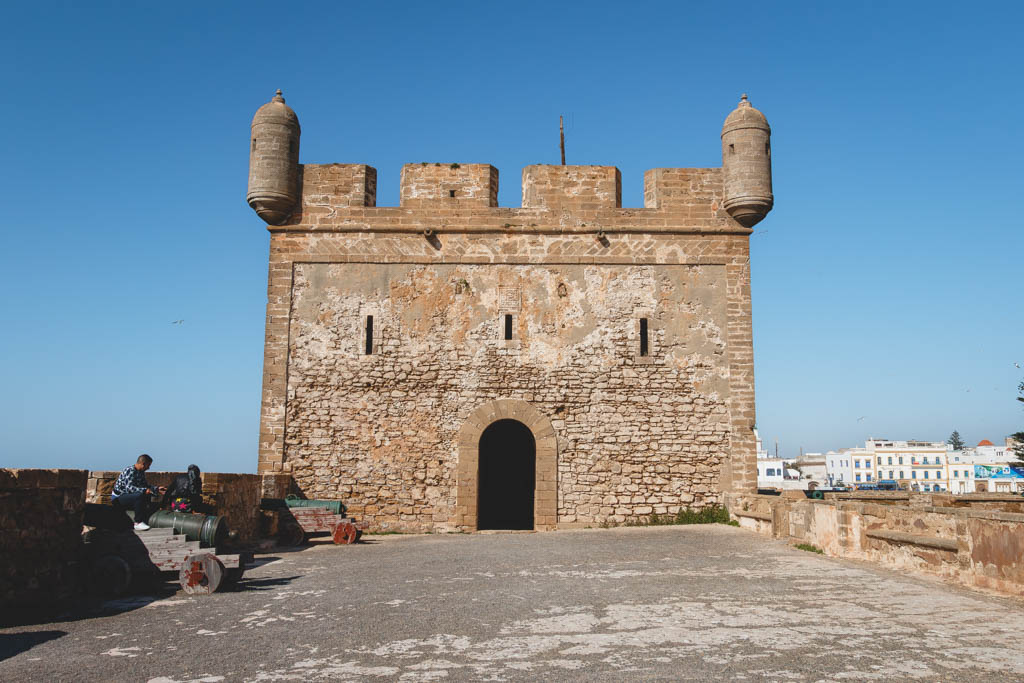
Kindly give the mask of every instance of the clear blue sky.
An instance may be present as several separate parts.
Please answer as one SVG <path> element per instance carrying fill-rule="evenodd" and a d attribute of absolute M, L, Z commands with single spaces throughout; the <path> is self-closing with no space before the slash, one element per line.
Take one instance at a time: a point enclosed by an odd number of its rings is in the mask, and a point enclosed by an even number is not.
<path fill-rule="evenodd" d="M 367 163 L 379 169 L 378 204 L 396 205 L 400 164 L 423 161 L 490 162 L 502 173 L 501 205 L 518 205 L 520 168 L 530 163 L 557 163 L 557 116 L 566 115 L 569 163 L 617 165 L 622 170 L 624 206 L 642 205 L 642 171 L 661 166 L 719 166 L 720 124 L 744 91 L 772 123 L 776 207 L 752 238 L 757 410 L 761 435 L 784 454 L 857 445 L 868 437 L 946 439 L 954 428 L 970 443 L 1024 429 L 1015 387 L 1024 377 L 1022 293 L 1024 150 L 1020 3 L 675 3 L 657 3 L 311 3 L 8 3 L 0 52 L 0 194 L 4 203 L 3 332 L 0 336 L 0 466 L 116 468 L 145 450 L 157 458 L 155 469 L 180 469 L 192 461 L 211 471 L 255 471 L 260 399 L 268 232 L 245 203 L 249 122 L 279 86 L 303 123 L 301 161 Z"/>

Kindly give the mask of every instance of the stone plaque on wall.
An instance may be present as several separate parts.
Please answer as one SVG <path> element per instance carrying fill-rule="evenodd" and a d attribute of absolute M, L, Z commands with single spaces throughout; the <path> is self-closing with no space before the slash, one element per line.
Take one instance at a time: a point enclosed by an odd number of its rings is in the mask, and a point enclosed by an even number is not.
<path fill-rule="evenodd" d="M 501 286 L 498 289 L 498 296 L 499 310 L 503 312 L 519 312 L 521 309 L 521 291 L 519 287 Z"/>

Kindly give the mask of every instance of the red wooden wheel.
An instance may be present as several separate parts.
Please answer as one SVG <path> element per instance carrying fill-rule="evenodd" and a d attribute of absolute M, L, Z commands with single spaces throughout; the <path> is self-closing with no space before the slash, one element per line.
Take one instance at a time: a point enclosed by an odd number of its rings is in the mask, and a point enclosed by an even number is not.
<path fill-rule="evenodd" d="M 332 533 L 333 542 L 336 544 L 351 544 L 356 542 L 360 534 L 355 525 L 350 522 L 342 522 L 335 526 Z"/>
<path fill-rule="evenodd" d="M 214 554 L 201 552 L 196 554 L 189 555 L 183 563 L 179 571 L 179 582 L 185 592 L 192 595 L 205 595 L 214 593 L 219 587 L 224 577 L 225 571 L 223 564 Z"/>

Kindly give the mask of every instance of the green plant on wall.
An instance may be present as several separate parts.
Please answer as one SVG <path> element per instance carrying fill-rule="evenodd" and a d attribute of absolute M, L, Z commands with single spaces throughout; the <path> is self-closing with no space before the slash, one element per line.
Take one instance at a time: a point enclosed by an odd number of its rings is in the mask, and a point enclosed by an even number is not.
<path fill-rule="evenodd" d="M 732 526 L 739 526 L 738 522 L 731 520 L 727 509 L 720 505 L 711 505 L 698 510 L 693 510 L 689 508 L 682 508 L 675 514 L 653 514 L 648 517 L 627 521 L 625 526 L 655 526 L 701 524 L 726 524 Z"/>
<path fill-rule="evenodd" d="M 818 554 L 824 554 L 823 550 L 812 544 L 806 543 L 795 544 L 794 548 Z"/>

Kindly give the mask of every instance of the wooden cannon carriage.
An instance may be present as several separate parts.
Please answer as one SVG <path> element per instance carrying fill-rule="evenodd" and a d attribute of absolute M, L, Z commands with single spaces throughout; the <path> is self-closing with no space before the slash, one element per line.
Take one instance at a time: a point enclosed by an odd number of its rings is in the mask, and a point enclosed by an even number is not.
<path fill-rule="evenodd" d="M 226 533 L 226 525 L 209 522 L 203 515 L 194 515 L 196 524 L 188 524 L 188 534 L 174 520 L 168 520 L 169 528 L 152 528 L 146 531 L 135 531 L 130 524 L 126 528 L 120 523 L 114 528 L 93 528 L 83 536 L 87 565 L 91 568 L 90 579 L 93 590 L 101 594 L 118 595 L 127 590 L 135 576 L 177 571 L 179 584 L 187 594 L 206 595 L 216 592 L 222 585 L 239 580 L 252 559 L 252 553 L 226 552 L 217 547 L 205 547 L 213 540 Z M 110 515 L 102 511 L 93 511 L 93 517 L 109 519 Z M 210 528 L 218 528 L 219 534 L 211 533 Z"/>
<path fill-rule="evenodd" d="M 261 500 L 261 509 L 277 514 L 278 541 L 285 546 L 297 546 L 303 544 L 310 534 L 327 532 L 334 543 L 347 545 L 357 542 L 362 534 L 362 530 L 355 520 L 344 515 L 344 507 L 340 501 L 298 499 L 290 496 L 284 499 L 265 498 Z"/>

